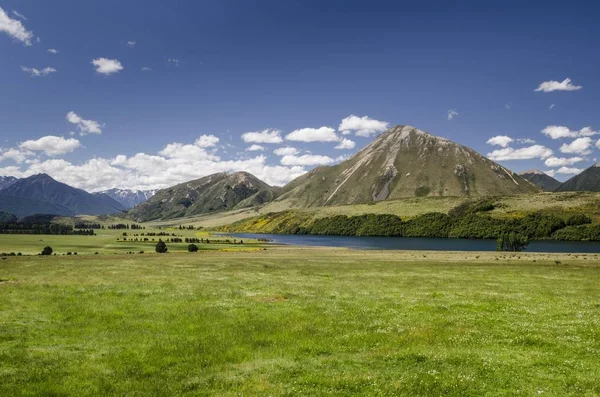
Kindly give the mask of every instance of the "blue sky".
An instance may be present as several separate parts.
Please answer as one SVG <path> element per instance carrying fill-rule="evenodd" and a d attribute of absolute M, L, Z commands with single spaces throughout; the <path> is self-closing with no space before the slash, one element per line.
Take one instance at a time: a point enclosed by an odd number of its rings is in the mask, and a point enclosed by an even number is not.
<path fill-rule="evenodd" d="M 219 171 L 245 169 L 273 184 L 282 184 L 319 164 L 333 163 L 365 146 L 387 125 L 408 124 L 464 144 L 516 171 L 534 168 L 545 170 L 563 180 L 594 163 L 598 152 L 596 131 L 600 130 L 598 26 L 599 7 L 593 2 L 512 2 L 254 1 L 145 1 L 143 6 L 133 1 L 54 1 L 0 0 L 0 82 L 4 95 L 0 95 L 0 174 L 22 176 L 46 171 L 57 179 L 93 191 L 111 187 L 148 188 L 163 187 Z M 261 143 L 265 136 L 242 134 L 278 129 L 281 143 Z M 346 124 L 354 129 L 342 134 L 340 123 L 353 114 Z M 287 156 L 274 154 L 274 150 L 288 146 Z M 550 92 L 534 91 L 545 81 Z M 312 142 L 285 139 L 296 129 L 295 137 Z M 262 146 L 264 150 L 248 151 L 252 145 Z M 458 113 L 449 120 L 449 111 Z"/>

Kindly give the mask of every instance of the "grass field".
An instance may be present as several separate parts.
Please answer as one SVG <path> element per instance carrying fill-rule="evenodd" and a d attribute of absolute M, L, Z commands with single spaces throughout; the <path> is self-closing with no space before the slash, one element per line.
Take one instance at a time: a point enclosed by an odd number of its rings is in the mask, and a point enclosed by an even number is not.
<path fill-rule="evenodd" d="M 114 395 L 142 396 L 205 395 L 307 395 L 588 396 L 600 395 L 600 257 L 596 255 L 566 255 L 471 253 L 388 252 L 323 249 L 272 248 L 258 252 L 205 252 L 198 254 L 166 254 L 60 257 L 10 257 L 0 262 L 0 395 L 81 396 Z"/>

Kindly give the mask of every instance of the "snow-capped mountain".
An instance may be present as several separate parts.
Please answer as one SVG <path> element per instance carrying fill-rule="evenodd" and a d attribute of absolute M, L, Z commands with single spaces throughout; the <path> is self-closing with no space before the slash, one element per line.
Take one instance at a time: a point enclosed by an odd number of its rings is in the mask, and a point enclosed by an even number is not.
<path fill-rule="evenodd" d="M 6 188 L 11 185 L 18 180 L 17 178 L 10 176 L 0 176 L 0 190 Z"/>
<path fill-rule="evenodd" d="M 121 204 L 127 209 L 132 208 L 146 201 L 153 196 L 158 190 L 140 190 L 120 189 L 114 188 L 109 190 L 93 193 L 96 195 L 107 195 Z"/>

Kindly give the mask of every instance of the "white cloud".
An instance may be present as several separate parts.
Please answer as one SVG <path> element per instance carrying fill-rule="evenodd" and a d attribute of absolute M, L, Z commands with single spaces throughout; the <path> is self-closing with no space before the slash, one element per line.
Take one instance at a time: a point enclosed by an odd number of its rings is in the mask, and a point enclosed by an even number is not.
<path fill-rule="evenodd" d="M 21 13 L 17 12 L 19 11 L 13 10 L 12 9 L 12 13 L 17 17 L 21 19 L 26 21 L 27 20 L 26 16 Z"/>
<path fill-rule="evenodd" d="M 555 104 L 551 104 L 549 107 L 549 109 L 553 109 L 555 106 Z"/>
<path fill-rule="evenodd" d="M 182 62 L 178 59 L 174 58 L 169 58 L 168 61 L 169 64 L 173 64 L 177 67 L 179 67 L 181 63 Z"/>
<path fill-rule="evenodd" d="M 578 174 L 582 172 L 584 170 L 582 169 L 577 168 L 561 167 L 560 169 L 556 170 L 556 173 L 563 174 Z"/>
<path fill-rule="evenodd" d="M 103 58 L 99 58 L 93 59 L 91 63 L 96 67 L 96 72 L 101 74 L 108 75 L 119 72 L 125 68 L 122 65 L 118 60 L 114 59 Z"/>
<path fill-rule="evenodd" d="M 254 144 L 252 145 L 245 150 L 249 151 L 264 151 L 265 149 L 265 147 L 257 144 Z"/>
<path fill-rule="evenodd" d="M 561 82 L 557 81 L 544 81 L 533 91 L 538 92 L 569 91 L 581 90 L 582 86 L 578 86 L 571 84 L 571 78 L 567 78 Z"/>
<path fill-rule="evenodd" d="M 518 138 L 516 141 L 517 143 L 522 144 L 535 144 L 536 142 L 535 140 L 528 138 Z"/>
<path fill-rule="evenodd" d="M 349 139 L 343 138 L 337 146 L 335 146 L 335 149 L 348 150 L 352 149 L 356 146 L 355 142 Z"/>
<path fill-rule="evenodd" d="M 136 45 L 136 41 L 128 41 L 127 44 L 128 47 L 132 48 Z"/>
<path fill-rule="evenodd" d="M 332 164 L 335 160 L 327 156 L 321 155 L 317 155 L 307 154 L 302 156 L 288 155 L 281 157 L 281 164 L 289 166 L 302 166 L 325 165 Z"/>
<path fill-rule="evenodd" d="M 57 49 L 51 48 L 46 51 L 53 54 L 57 54 L 60 52 Z"/>
<path fill-rule="evenodd" d="M 0 162 L 4 160 L 12 160 L 19 164 L 24 162 L 29 156 L 33 155 L 33 153 L 25 150 L 20 150 L 13 148 L 7 149 L 0 149 Z"/>
<path fill-rule="evenodd" d="M 275 129 L 266 129 L 259 132 L 247 132 L 242 135 L 242 140 L 247 143 L 279 143 L 284 142 L 280 135 L 280 131 Z"/>
<path fill-rule="evenodd" d="M 369 137 L 382 132 L 388 128 L 389 123 L 369 118 L 368 116 L 359 117 L 355 115 L 351 115 L 342 120 L 338 128 L 339 132 L 341 130 L 343 135 L 347 135 L 353 131 L 354 131 L 357 136 Z"/>
<path fill-rule="evenodd" d="M 507 147 L 502 149 L 495 150 L 492 152 L 487 154 L 487 157 L 495 161 L 518 160 L 522 160 L 538 158 L 543 159 L 550 157 L 554 152 L 550 149 L 541 145 L 532 145 L 532 146 L 515 149 L 511 147 Z"/>
<path fill-rule="evenodd" d="M 505 104 L 505 106 L 506 110 L 510 110 L 511 109 L 511 105 L 509 104 Z"/>
<path fill-rule="evenodd" d="M 551 177 L 554 177 L 556 173 L 556 171 L 554 170 L 545 170 L 547 171 L 542 171 L 546 174 Z"/>
<path fill-rule="evenodd" d="M 76 114 L 71 110 L 66 116 L 67 121 L 71 123 L 76 125 L 82 136 L 88 134 L 102 134 L 101 125 L 97 121 L 91 120 L 86 120 L 82 118 Z"/>
<path fill-rule="evenodd" d="M 333 128 L 324 126 L 319 128 L 306 128 L 298 129 L 286 135 L 286 139 L 291 141 L 310 142 L 336 142 L 340 140 Z"/>
<path fill-rule="evenodd" d="M 72 152 L 81 146 L 80 142 L 77 139 L 71 138 L 66 139 L 58 136 L 46 136 L 36 140 L 29 140 L 21 143 L 18 147 L 22 150 L 35 151 L 42 151 L 49 156 L 55 156 Z"/>
<path fill-rule="evenodd" d="M 294 155 L 298 154 L 299 153 L 298 149 L 297 149 L 293 147 L 281 147 L 283 148 L 279 148 L 275 149 L 273 153 L 279 156 Z"/>
<path fill-rule="evenodd" d="M 452 109 L 450 109 L 449 111 L 448 109 L 447 119 L 450 120 L 454 120 L 452 119 L 459 115 L 457 111 Z"/>
<path fill-rule="evenodd" d="M 32 46 L 33 33 L 31 31 L 27 31 L 22 22 L 15 19 L 11 19 L 5 11 L 0 7 L 0 32 L 4 32 L 14 39 L 21 42 L 27 46 Z"/>
<path fill-rule="evenodd" d="M 562 126 L 551 125 L 544 128 L 541 132 L 546 135 L 553 139 L 568 138 L 585 137 L 592 136 L 600 134 L 600 131 L 596 131 L 589 127 L 585 127 L 579 130 L 570 130 L 568 127 Z"/>
<path fill-rule="evenodd" d="M 510 143 L 514 141 L 513 138 L 511 138 L 507 136 L 498 135 L 488 139 L 486 143 L 491 145 L 495 145 L 503 147 L 507 147 Z"/>
<path fill-rule="evenodd" d="M 143 67 L 142 66 L 141 71 L 147 71 L 145 72 L 151 71 L 153 70 L 149 67 L 145 67 L 147 66 Z"/>
<path fill-rule="evenodd" d="M 581 157 L 577 157 L 567 158 L 563 157 L 559 158 L 555 157 L 550 157 L 545 160 L 544 164 L 548 167 L 558 167 L 572 165 L 578 162 L 584 161 L 585 159 Z"/>
<path fill-rule="evenodd" d="M 200 147 L 207 148 L 216 146 L 220 139 L 217 137 L 213 135 L 202 135 L 195 141 L 195 145 Z"/>
<path fill-rule="evenodd" d="M 583 138 L 578 138 L 573 141 L 569 144 L 563 144 L 560 148 L 561 153 L 573 153 L 578 154 L 585 155 L 590 153 L 588 149 L 592 144 L 592 139 L 588 137 L 581 137 Z"/>
<path fill-rule="evenodd" d="M 54 73 L 58 71 L 54 68 L 50 67 L 44 67 L 46 68 L 40 70 L 35 68 L 31 68 L 23 66 L 21 66 L 21 70 L 25 72 L 29 73 L 34 77 L 46 76 L 50 74 L 50 73 Z"/>

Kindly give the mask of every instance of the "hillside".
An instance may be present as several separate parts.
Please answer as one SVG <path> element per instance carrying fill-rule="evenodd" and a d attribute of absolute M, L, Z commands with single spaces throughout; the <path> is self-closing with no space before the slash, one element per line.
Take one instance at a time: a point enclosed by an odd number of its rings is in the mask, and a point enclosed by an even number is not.
<path fill-rule="evenodd" d="M 67 216 L 71 216 L 80 214 L 95 215 L 116 213 L 124 209 L 119 203 L 108 197 L 96 197 L 84 191 L 57 181 L 45 174 L 39 174 L 27 178 L 19 179 L 0 192 L 0 210 L 14 214 L 19 217 L 40 213 L 53 214 Z"/>
<path fill-rule="evenodd" d="M 555 191 L 581 191 L 600 192 L 600 163 L 592 166 L 588 168 L 579 174 L 573 177 L 562 184 Z"/>
<path fill-rule="evenodd" d="M 537 170 L 530 170 L 518 174 L 523 178 L 529 181 L 544 191 L 548 192 L 555 191 L 562 183 L 552 177 L 541 171 Z"/>
<path fill-rule="evenodd" d="M 228 210 L 257 205 L 273 199 L 277 195 L 278 189 L 273 188 L 247 172 L 237 172 L 232 174 L 226 173 L 218 173 L 158 191 L 152 198 L 129 211 L 129 217 L 139 222 L 160 219 L 170 219 L 174 218 Z"/>
<path fill-rule="evenodd" d="M 155 194 L 157 190 L 142 190 L 120 189 L 115 189 L 111 189 L 99 192 L 93 193 L 93 195 L 100 196 L 105 195 L 113 199 L 121 204 L 125 209 L 129 209 L 134 207 L 146 201 L 150 198 Z"/>
<path fill-rule="evenodd" d="M 18 180 L 17 178 L 10 176 L 0 176 L 0 190 L 1 190 L 9 186 Z"/>
<path fill-rule="evenodd" d="M 286 203 L 279 207 L 296 208 L 364 203 L 407 197 L 446 196 L 495 196 L 538 192 L 538 188 L 518 175 L 488 159 L 471 149 L 440 137 L 435 136 L 410 126 L 396 126 L 383 133 L 370 144 L 350 159 L 338 165 L 319 167 L 294 180 L 284 187 L 284 193 L 275 201 Z"/>

